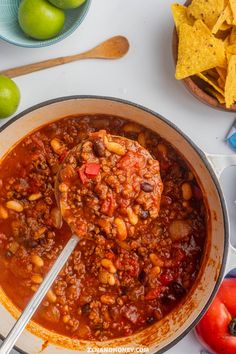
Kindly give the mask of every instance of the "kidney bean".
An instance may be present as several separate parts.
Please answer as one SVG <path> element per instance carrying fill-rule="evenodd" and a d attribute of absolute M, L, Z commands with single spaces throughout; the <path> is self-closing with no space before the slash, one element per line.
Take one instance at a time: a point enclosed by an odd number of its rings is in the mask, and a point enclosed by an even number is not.
<path fill-rule="evenodd" d="M 103 141 L 100 139 L 93 141 L 93 150 L 94 154 L 98 157 L 103 157 L 105 154 L 105 147 Z"/>
<path fill-rule="evenodd" d="M 153 191 L 153 186 L 147 182 L 145 182 L 141 183 L 141 187 L 140 185 L 142 191 L 149 193 Z"/>

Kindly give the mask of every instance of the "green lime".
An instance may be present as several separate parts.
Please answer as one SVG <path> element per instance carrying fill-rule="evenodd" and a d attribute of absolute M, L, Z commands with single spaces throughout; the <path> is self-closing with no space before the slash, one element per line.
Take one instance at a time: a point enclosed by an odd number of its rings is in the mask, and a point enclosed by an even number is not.
<path fill-rule="evenodd" d="M 51 3 L 59 8 L 64 9 L 71 9 L 76 8 L 82 5 L 86 0 L 49 0 Z"/>
<path fill-rule="evenodd" d="M 49 39 L 56 36 L 60 32 L 64 25 L 65 19 L 65 15 L 63 10 L 59 9 L 51 4 L 45 0 L 22 0 L 19 7 L 18 17 L 19 23 L 22 29 L 25 33 L 31 37 L 36 39 L 43 40 Z"/>
<path fill-rule="evenodd" d="M 0 76 L 0 118 L 6 118 L 14 114 L 19 104 L 20 100 L 20 92 L 16 84 L 9 78 L 5 76 L 1 75 Z"/>

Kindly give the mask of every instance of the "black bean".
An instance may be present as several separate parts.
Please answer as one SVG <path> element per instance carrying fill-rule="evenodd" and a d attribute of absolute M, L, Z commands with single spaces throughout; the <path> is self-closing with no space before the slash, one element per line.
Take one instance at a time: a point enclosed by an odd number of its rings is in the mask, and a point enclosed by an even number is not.
<path fill-rule="evenodd" d="M 169 305 L 175 301 L 176 301 L 176 297 L 175 299 L 174 295 L 170 294 L 164 294 L 162 298 L 161 299 L 162 304 L 167 305 Z"/>
<path fill-rule="evenodd" d="M 6 251 L 5 256 L 7 258 L 13 257 L 11 256 L 13 255 L 11 251 Z"/>
<path fill-rule="evenodd" d="M 177 299 L 178 298 L 179 298 L 185 295 L 186 294 L 186 290 L 182 285 L 177 282 L 173 282 L 170 284 L 170 288 L 173 292 Z"/>
<path fill-rule="evenodd" d="M 141 186 L 141 190 L 143 190 L 145 192 L 149 193 L 153 191 L 153 187 L 150 183 L 146 182 L 142 182 L 140 188 Z"/>
<path fill-rule="evenodd" d="M 151 316 L 149 316 L 146 318 L 146 322 L 147 324 L 151 324 L 155 322 L 155 317 Z"/>
<path fill-rule="evenodd" d="M 125 286 L 121 286 L 121 293 L 122 295 L 126 295 L 128 292 L 128 288 Z"/>
<path fill-rule="evenodd" d="M 145 272 L 144 271 L 143 269 L 139 274 L 138 277 L 139 282 L 143 284 L 145 284 L 147 280 L 147 276 Z"/>
<path fill-rule="evenodd" d="M 90 310 L 90 304 L 88 303 L 86 304 L 81 307 L 82 313 L 88 313 Z"/>
<path fill-rule="evenodd" d="M 98 157 L 102 157 L 105 156 L 105 147 L 103 141 L 100 139 L 93 141 L 93 150 L 94 154 Z"/>
<path fill-rule="evenodd" d="M 140 211 L 139 215 L 141 219 L 147 219 L 148 218 L 150 214 L 149 215 L 149 211 L 144 210 L 140 210 Z"/>

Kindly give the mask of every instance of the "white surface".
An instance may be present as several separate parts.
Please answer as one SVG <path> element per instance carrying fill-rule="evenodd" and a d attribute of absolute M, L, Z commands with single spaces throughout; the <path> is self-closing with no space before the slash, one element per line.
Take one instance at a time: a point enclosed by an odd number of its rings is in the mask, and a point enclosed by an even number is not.
<path fill-rule="evenodd" d="M 94 0 L 87 16 L 80 28 L 71 36 L 62 42 L 50 47 L 38 49 L 29 49 L 19 48 L 0 41 L 0 71 L 12 67 L 58 56 L 76 53 L 90 48 L 106 38 L 118 34 L 123 34 L 129 38 L 131 46 L 130 51 L 126 57 L 118 61 L 82 61 L 51 69 L 15 79 L 22 92 L 22 99 L 18 112 L 43 101 L 62 96 L 81 94 L 105 95 L 127 99 L 150 108 L 166 117 L 180 128 L 203 150 L 210 153 L 232 153 L 223 140 L 236 115 L 234 114 L 216 111 L 200 103 L 188 93 L 182 84 L 174 79 L 174 68 L 171 50 L 171 43 L 173 24 L 171 16 L 170 7 L 172 0 L 159 1 L 155 0 L 142 1 L 132 0 Z M 223 187 L 230 210 L 230 215 L 233 229 L 236 229 L 236 206 L 234 202 L 236 198 L 235 183 L 236 172 L 235 168 L 229 168 L 222 177 Z M 190 334 L 176 346 L 167 352 L 170 354 L 200 354 L 200 345 L 195 341 L 194 336 Z"/>

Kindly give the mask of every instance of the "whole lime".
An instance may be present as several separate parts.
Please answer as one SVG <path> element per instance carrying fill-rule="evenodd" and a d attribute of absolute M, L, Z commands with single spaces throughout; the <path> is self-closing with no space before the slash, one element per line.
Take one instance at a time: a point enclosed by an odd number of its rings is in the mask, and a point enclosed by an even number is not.
<path fill-rule="evenodd" d="M 59 9 L 51 4 L 45 0 L 22 0 L 20 4 L 18 14 L 18 18 L 20 26 L 25 33 L 31 37 L 36 39 L 43 40 L 49 39 L 56 36 L 64 26 L 65 19 L 65 15 L 63 10 Z"/>
<path fill-rule="evenodd" d="M 14 114 L 19 104 L 20 100 L 20 92 L 16 84 L 9 78 L 5 76 L 1 75 L 0 76 L 0 118 L 6 118 Z"/>
<path fill-rule="evenodd" d="M 71 9 L 76 8 L 82 5 L 86 0 L 49 0 L 51 3 L 59 8 L 64 9 Z"/>

